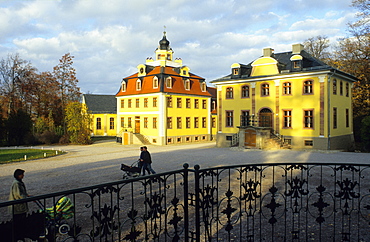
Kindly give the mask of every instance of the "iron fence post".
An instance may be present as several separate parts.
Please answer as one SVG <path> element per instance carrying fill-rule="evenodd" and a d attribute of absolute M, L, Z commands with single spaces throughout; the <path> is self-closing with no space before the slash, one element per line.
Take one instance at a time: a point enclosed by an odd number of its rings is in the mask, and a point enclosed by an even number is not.
<path fill-rule="evenodd" d="M 189 195 L 188 173 L 189 175 L 188 168 L 189 167 L 188 163 L 186 163 L 183 165 L 184 171 L 184 175 L 183 179 L 184 183 L 184 216 L 185 242 L 189 241 L 189 212 L 188 208 L 189 200 Z"/>
<path fill-rule="evenodd" d="M 200 224 L 200 174 L 199 169 L 200 171 L 200 167 L 199 165 L 195 165 L 194 167 L 195 171 L 194 173 L 195 179 L 195 233 L 196 231 L 195 236 L 196 241 L 200 241 L 200 229 L 201 231 Z"/>

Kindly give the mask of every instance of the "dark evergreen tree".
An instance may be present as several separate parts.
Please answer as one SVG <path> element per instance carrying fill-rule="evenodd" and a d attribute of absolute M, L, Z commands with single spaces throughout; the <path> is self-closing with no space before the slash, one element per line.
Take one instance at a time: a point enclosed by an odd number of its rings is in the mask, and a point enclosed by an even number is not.
<path fill-rule="evenodd" d="M 22 145 L 26 143 L 25 138 L 26 136 L 31 134 L 32 128 L 32 121 L 30 115 L 21 109 L 20 109 L 16 111 L 12 111 L 9 116 L 5 123 L 5 128 L 7 136 L 7 141 L 8 145 Z"/>

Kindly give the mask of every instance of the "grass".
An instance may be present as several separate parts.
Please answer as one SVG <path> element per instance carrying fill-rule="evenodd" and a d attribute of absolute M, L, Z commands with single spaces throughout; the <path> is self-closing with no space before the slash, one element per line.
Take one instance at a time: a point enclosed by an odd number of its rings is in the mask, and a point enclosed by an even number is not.
<path fill-rule="evenodd" d="M 46 152 L 46 157 L 50 157 L 64 153 L 61 151 L 52 150 L 32 149 L 0 149 L 0 164 L 10 163 L 13 162 L 24 161 L 25 159 L 25 154 L 28 160 L 44 158 Z"/>

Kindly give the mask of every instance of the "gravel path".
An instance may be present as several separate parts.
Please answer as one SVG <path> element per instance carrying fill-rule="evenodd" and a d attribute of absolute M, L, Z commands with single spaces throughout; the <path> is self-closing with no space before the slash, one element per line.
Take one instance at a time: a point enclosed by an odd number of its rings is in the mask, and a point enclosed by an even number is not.
<path fill-rule="evenodd" d="M 30 195 L 38 195 L 114 181 L 122 179 L 122 172 L 120 169 L 120 163 L 130 164 L 137 160 L 140 152 L 139 145 L 135 145 L 123 146 L 112 141 L 104 141 L 88 146 L 59 146 L 43 147 L 65 150 L 67 154 L 44 159 L 6 164 L 0 165 L 0 202 L 8 200 L 9 188 L 13 179 L 13 173 L 15 169 L 20 168 L 26 170 L 24 181 Z M 330 162 L 357 163 L 370 164 L 370 153 L 356 153 L 332 151 L 331 152 L 309 151 L 279 150 L 259 151 L 261 150 L 243 150 L 231 148 L 216 148 L 215 143 L 211 143 L 188 144 L 182 145 L 160 146 L 149 145 L 148 148 L 152 155 L 153 162 L 152 166 L 158 173 L 172 170 L 181 169 L 184 163 L 188 163 L 191 168 L 198 163 L 203 168 L 225 165 L 242 164 L 252 164 L 282 162 Z"/>

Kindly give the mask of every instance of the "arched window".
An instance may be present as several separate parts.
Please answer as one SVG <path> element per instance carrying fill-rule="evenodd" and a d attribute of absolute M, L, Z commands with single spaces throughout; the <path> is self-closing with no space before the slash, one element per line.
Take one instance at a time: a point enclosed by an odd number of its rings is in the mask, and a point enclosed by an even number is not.
<path fill-rule="evenodd" d="M 216 110 L 216 101 L 212 101 L 212 110 Z"/>
<path fill-rule="evenodd" d="M 153 77 L 153 88 L 158 88 L 159 84 L 158 86 L 158 77 L 154 76 L 156 77 Z"/>
<path fill-rule="evenodd" d="M 137 79 L 136 84 L 136 90 L 139 91 L 141 90 L 142 86 L 141 80 L 139 79 Z"/>
<path fill-rule="evenodd" d="M 306 80 L 308 81 L 304 81 L 303 88 L 303 94 L 313 94 L 313 81 L 311 80 Z"/>
<path fill-rule="evenodd" d="M 335 78 L 333 81 L 333 95 L 336 95 L 337 93 L 337 82 Z"/>
<path fill-rule="evenodd" d="M 233 88 L 231 87 L 227 87 L 226 90 L 226 99 L 232 99 L 233 97 Z"/>
<path fill-rule="evenodd" d="M 121 87 L 122 92 L 126 92 L 126 83 L 127 82 L 123 81 L 122 80 Z"/>
<path fill-rule="evenodd" d="M 167 77 L 166 80 L 166 87 L 168 88 L 172 88 L 172 78 L 171 77 Z"/>
<path fill-rule="evenodd" d="M 190 80 L 188 79 L 186 79 L 184 83 L 185 89 L 186 90 L 190 90 Z"/>
<path fill-rule="evenodd" d="M 265 83 L 263 84 L 261 84 L 261 96 L 269 96 L 269 84 Z"/>
<path fill-rule="evenodd" d="M 244 85 L 243 87 L 242 85 L 241 96 L 243 98 L 249 98 L 249 94 L 250 96 L 249 91 L 249 85 Z"/>
<path fill-rule="evenodd" d="M 201 88 L 202 92 L 206 92 L 207 88 L 206 83 L 204 82 L 201 83 Z"/>

